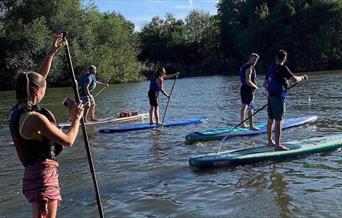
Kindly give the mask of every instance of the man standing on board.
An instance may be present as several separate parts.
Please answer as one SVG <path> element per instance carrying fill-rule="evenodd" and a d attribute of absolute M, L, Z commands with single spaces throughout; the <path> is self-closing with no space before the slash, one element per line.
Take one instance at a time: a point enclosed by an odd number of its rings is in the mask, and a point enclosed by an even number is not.
<path fill-rule="evenodd" d="M 268 121 L 267 125 L 268 141 L 268 145 L 275 145 L 275 150 L 288 150 L 290 149 L 280 144 L 281 138 L 281 133 L 282 121 L 284 120 L 285 106 L 285 102 L 286 94 L 288 86 L 288 80 L 295 83 L 303 80 L 308 79 L 307 75 L 299 76 L 295 76 L 284 63 L 286 62 L 287 58 L 287 52 L 283 50 L 279 50 L 276 55 L 276 63 L 270 67 L 265 77 L 264 86 L 268 93 Z M 275 134 L 275 142 L 272 138 L 272 127 L 275 120 L 275 126 L 274 130 Z"/>
<path fill-rule="evenodd" d="M 248 107 L 248 110 L 250 119 L 249 120 L 250 126 L 249 124 L 249 129 L 254 130 L 260 130 L 254 126 L 253 119 L 251 116 L 253 112 L 253 101 L 255 94 L 256 90 L 258 89 L 257 84 L 256 71 L 254 67 L 255 67 L 259 58 L 259 55 L 255 53 L 252 53 L 249 58 L 249 61 L 240 68 L 240 72 L 241 88 L 240 90 L 242 106 L 241 109 L 241 122 L 246 119 L 245 118 L 246 111 Z M 241 123 L 243 128 L 247 128 L 248 127 L 245 123 Z"/>
<path fill-rule="evenodd" d="M 85 122 L 92 121 L 98 121 L 95 117 L 96 107 L 95 101 L 93 96 L 91 93 L 96 87 L 96 83 L 106 86 L 110 86 L 106 83 L 104 83 L 96 80 L 96 68 L 93 64 L 89 66 L 89 71 L 87 72 L 81 77 L 79 86 L 79 90 L 80 98 L 85 108 L 84 109 L 84 116 Z M 87 119 L 89 110 L 90 112 L 90 120 Z"/>

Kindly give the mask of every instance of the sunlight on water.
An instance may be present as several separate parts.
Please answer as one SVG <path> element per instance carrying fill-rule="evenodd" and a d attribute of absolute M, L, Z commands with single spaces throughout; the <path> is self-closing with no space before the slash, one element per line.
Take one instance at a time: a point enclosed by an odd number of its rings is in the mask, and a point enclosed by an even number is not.
<path fill-rule="evenodd" d="M 186 118 L 198 114 L 208 115 L 208 120 L 201 124 L 179 127 L 112 134 L 97 134 L 99 127 L 109 127 L 114 124 L 87 128 L 92 148 L 99 185 L 106 217 L 335 217 L 341 217 L 342 187 L 342 170 L 341 151 L 336 151 L 322 155 L 312 155 L 304 158 L 278 163 L 265 163 L 255 166 L 201 170 L 189 167 L 188 160 L 191 156 L 217 151 L 219 142 L 200 143 L 193 145 L 184 145 L 185 135 L 194 131 L 231 126 L 239 123 L 240 102 L 238 77 L 213 77 L 187 78 L 177 80 L 166 119 Z M 287 102 L 287 118 L 317 114 L 319 118 L 316 124 L 284 131 L 282 140 L 287 141 L 339 133 L 342 129 L 342 88 L 340 84 L 342 74 L 331 73 L 329 74 L 310 74 L 310 79 L 290 91 Z M 59 211 L 59 217 L 97 217 L 95 195 L 82 140 L 80 136 L 73 148 L 65 149 L 59 159 L 60 165 L 59 170 L 63 201 Z M 7 112 L 14 103 L 14 92 L 0 92 L 1 105 L 0 110 L 0 193 L 1 217 L 30 217 L 32 209 L 21 192 L 22 167 L 19 163 L 7 129 Z M 97 98 L 97 112 L 99 117 L 113 116 L 116 112 L 129 110 L 144 113 L 150 108 L 147 97 L 148 82 L 113 85 L 103 91 Z M 68 120 L 66 110 L 61 103 L 65 96 L 73 96 L 71 88 L 49 88 L 43 104 L 54 112 L 60 122 Z M 253 137 L 232 138 L 223 143 L 223 150 L 240 148 L 251 145 L 265 145 L 266 135 L 261 135 Z M 260 109 L 267 101 L 260 88 L 256 101 L 256 107 Z M 261 122 L 266 121 L 266 111 L 257 114 L 255 120 Z M 167 99 L 161 96 L 161 112 L 163 112 Z M 166 89 L 170 90 L 173 81 L 167 81 Z"/>

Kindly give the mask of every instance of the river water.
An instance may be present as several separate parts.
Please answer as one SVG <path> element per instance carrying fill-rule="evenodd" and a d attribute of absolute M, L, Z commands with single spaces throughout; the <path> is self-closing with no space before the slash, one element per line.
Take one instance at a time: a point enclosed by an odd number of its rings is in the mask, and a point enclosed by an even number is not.
<path fill-rule="evenodd" d="M 219 142 L 201 143 L 190 145 L 184 145 L 185 135 L 193 131 L 230 126 L 239 123 L 240 102 L 238 77 L 213 76 L 209 77 L 187 78 L 177 80 L 166 119 L 186 118 L 198 114 L 208 115 L 207 121 L 201 124 L 155 130 L 110 134 L 98 134 L 99 127 L 108 127 L 114 124 L 87 128 L 92 149 L 103 206 L 106 217 L 342 217 L 342 167 L 341 152 L 337 151 L 276 163 L 265 163 L 254 166 L 200 170 L 189 166 L 188 160 L 191 156 L 217 151 Z M 282 140 L 286 141 L 341 133 L 342 127 L 342 72 L 337 72 L 309 74 L 310 79 L 290 90 L 287 101 L 287 118 L 314 114 L 320 118 L 312 125 L 284 131 Z M 59 158 L 60 182 L 63 200 L 58 212 L 59 217 L 97 217 L 96 200 L 81 133 L 73 147 L 65 149 Z M 23 168 L 19 162 L 10 138 L 6 122 L 8 109 L 14 104 L 14 92 L 0 92 L 0 217 L 31 217 L 31 207 L 21 192 L 21 181 L 23 174 Z M 148 82 L 114 85 L 106 89 L 97 97 L 98 117 L 108 117 L 119 111 L 130 111 L 147 112 L 149 107 L 147 96 Z M 45 99 L 42 104 L 54 112 L 59 121 L 67 120 L 67 113 L 61 102 L 66 95 L 73 96 L 71 88 L 48 88 Z M 265 145 L 266 134 L 253 137 L 235 138 L 227 140 L 223 146 L 223 150 Z M 261 89 L 257 95 L 256 104 L 258 109 L 266 103 L 266 98 Z M 256 115 L 256 121 L 265 122 L 268 114 L 264 111 Z M 165 109 L 166 98 L 161 96 L 161 115 Z M 167 81 L 165 90 L 170 90 L 173 81 Z"/>

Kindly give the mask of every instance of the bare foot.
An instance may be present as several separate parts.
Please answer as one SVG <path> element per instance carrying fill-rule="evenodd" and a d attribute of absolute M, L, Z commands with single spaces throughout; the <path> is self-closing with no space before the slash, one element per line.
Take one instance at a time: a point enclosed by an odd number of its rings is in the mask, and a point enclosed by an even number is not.
<path fill-rule="evenodd" d="M 273 140 L 272 142 L 268 142 L 267 146 L 268 145 L 269 146 L 275 146 L 275 142 Z"/>
<path fill-rule="evenodd" d="M 241 128 L 249 128 L 249 126 L 245 125 L 241 125 Z"/>
<path fill-rule="evenodd" d="M 288 148 L 282 145 L 277 145 L 279 146 L 275 146 L 275 150 L 278 151 L 283 151 L 290 150 L 290 148 Z"/>
<path fill-rule="evenodd" d="M 270 142 L 269 140 L 267 145 L 270 146 L 275 146 L 276 145 L 275 141 L 271 138 L 271 140 Z"/>
<path fill-rule="evenodd" d="M 91 122 L 96 122 L 100 120 L 94 118 L 89 121 Z"/>
<path fill-rule="evenodd" d="M 257 131 L 261 129 L 254 126 L 252 126 L 248 129 L 255 131 Z"/>

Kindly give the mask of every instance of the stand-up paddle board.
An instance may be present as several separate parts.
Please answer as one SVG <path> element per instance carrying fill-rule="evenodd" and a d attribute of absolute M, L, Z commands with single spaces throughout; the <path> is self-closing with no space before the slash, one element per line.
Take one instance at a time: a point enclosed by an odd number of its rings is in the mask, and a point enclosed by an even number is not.
<path fill-rule="evenodd" d="M 125 125 L 118 125 L 111 128 L 100 129 L 99 132 L 102 133 L 110 133 L 123 132 L 139 130 L 151 129 L 156 128 L 156 124 L 142 123 L 137 123 L 139 124 Z M 164 127 L 178 126 L 194 124 L 203 122 L 207 117 L 202 115 L 198 115 L 187 119 L 175 120 L 170 120 L 165 122 L 163 126 Z"/>
<path fill-rule="evenodd" d="M 86 125 L 96 125 L 110 123 L 116 123 L 129 122 L 138 120 L 142 120 L 148 118 L 149 114 L 147 113 L 142 113 L 144 114 L 133 115 L 135 116 L 123 117 L 118 118 L 116 117 L 112 117 L 100 119 L 97 120 L 99 121 L 88 122 L 84 124 Z M 66 128 L 70 127 L 71 123 L 61 123 L 59 124 L 60 128 Z"/>
<path fill-rule="evenodd" d="M 189 163 L 191 166 L 202 167 L 232 166 L 251 164 L 268 161 L 280 161 L 286 159 L 294 158 L 315 153 L 320 153 L 335 150 L 342 147 L 342 134 L 329 136 L 313 138 L 305 140 L 294 141 L 285 143 L 282 144 L 291 150 L 281 151 L 275 151 L 274 146 L 263 146 L 245 149 L 227 151 L 192 157 L 189 159 Z"/>
<path fill-rule="evenodd" d="M 256 135 L 258 134 L 267 133 L 267 123 L 263 123 L 259 124 L 254 125 L 261 130 L 250 130 L 247 128 L 228 128 L 214 129 L 201 132 L 195 132 L 188 135 L 186 135 L 186 143 L 190 144 L 193 143 L 201 141 L 207 141 L 218 140 L 222 139 L 227 136 L 227 137 L 246 136 Z M 317 120 L 317 116 L 305 116 L 307 117 L 302 117 L 289 119 L 285 119 L 282 129 L 285 129 L 293 127 L 300 126 L 305 124 L 314 122 Z"/>

